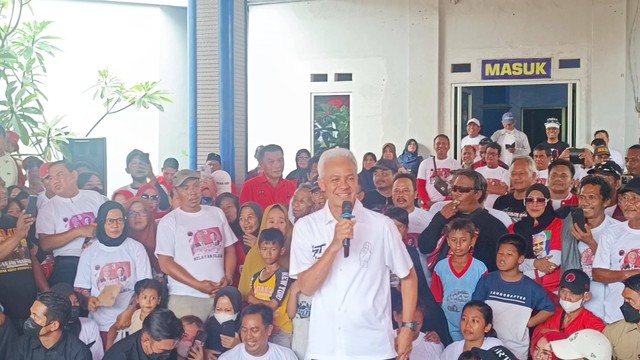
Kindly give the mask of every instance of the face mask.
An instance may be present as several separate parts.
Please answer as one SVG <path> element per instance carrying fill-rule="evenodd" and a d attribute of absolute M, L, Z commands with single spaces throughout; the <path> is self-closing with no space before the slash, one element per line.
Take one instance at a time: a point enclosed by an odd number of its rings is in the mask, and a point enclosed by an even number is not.
<path fill-rule="evenodd" d="M 639 323 L 640 321 L 640 312 L 634 308 L 627 302 L 625 302 L 620 308 L 621 311 L 626 322 L 631 323 Z"/>
<path fill-rule="evenodd" d="M 80 313 L 80 307 L 78 306 L 72 306 L 70 314 L 69 322 L 74 322 L 78 320 Z"/>
<path fill-rule="evenodd" d="M 582 305 L 582 300 L 580 300 L 576 302 L 572 302 L 560 299 L 559 302 L 560 305 L 566 313 L 571 313 L 579 309 Z"/>
<path fill-rule="evenodd" d="M 216 320 L 217 320 L 219 324 L 222 324 L 229 321 L 235 321 L 237 317 L 238 314 L 234 314 L 232 315 L 224 313 L 214 313 L 214 316 Z"/>
<path fill-rule="evenodd" d="M 169 359 L 171 355 L 171 351 L 166 351 L 164 352 L 155 354 L 148 355 L 148 358 L 152 360 L 167 360 Z"/>
<path fill-rule="evenodd" d="M 34 322 L 33 318 L 29 318 L 24 322 L 23 326 L 23 330 L 24 334 L 30 336 L 35 337 L 39 337 L 40 332 L 42 329 L 44 327 Z"/>
<path fill-rule="evenodd" d="M 180 341 L 179 341 L 176 347 L 177 352 L 179 357 L 183 358 L 187 358 L 189 350 L 191 346 L 191 342 L 182 340 Z"/>

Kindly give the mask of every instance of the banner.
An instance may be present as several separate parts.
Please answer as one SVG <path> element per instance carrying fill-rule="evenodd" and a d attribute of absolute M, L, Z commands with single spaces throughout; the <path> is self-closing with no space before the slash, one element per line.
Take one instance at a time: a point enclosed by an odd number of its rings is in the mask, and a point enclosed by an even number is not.
<path fill-rule="evenodd" d="M 540 79 L 551 78 L 551 58 L 537 58 L 535 59 L 500 59 L 482 60 L 482 80 L 489 80 L 504 79 L 508 80 L 515 79 Z"/>

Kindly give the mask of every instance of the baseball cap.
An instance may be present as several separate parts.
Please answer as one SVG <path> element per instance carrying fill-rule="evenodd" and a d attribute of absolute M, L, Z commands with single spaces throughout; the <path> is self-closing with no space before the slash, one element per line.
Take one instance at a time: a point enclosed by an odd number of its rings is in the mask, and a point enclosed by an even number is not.
<path fill-rule="evenodd" d="M 218 170 L 213 172 L 211 176 L 216 184 L 216 189 L 218 194 L 225 193 L 232 193 L 231 179 L 230 174 L 223 170 Z"/>
<path fill-rule="evenodd" d="M 489 145 L 487 144 L 494 142 L 490 139 L 492 138 L 484 137 L 486 138 L 481 139 L 479 143 L 479 145 Z"/>
<path fill-rule="evenodd" d="M 640 178 L 634 177 L 634 178 L 628 181 L 618 192 L 619 196 L 620 195 L 627 192 L 633 192 L 640 195 Z"/>
<path fill-rule="evenodd" d="M 609 150 L 607 146 L 599 145 L 601 146 L 598 146 L 594 147 L 594 156 L 603 155 L 611 155 Z"/>
<path fill-rule="evenodd" d="M 502 120 L 500 121 L 504 124 L 509 123 L 513 123 L 515 120 L 514 116 L 511 112 L 507 112 L 502 115 Z"/>
<path fill-rule="evenodd" d="M 584 329 L 574 333 L 564 340 L 551 341 L 550 343 L 553 353 L 558 357 L 564 359 L 582 359 L 582 358 L 598 360 L 611 360 L 612 352 L 611 344 L 605 335 L 598 331 L 593 329 Z"/>
<path fill-rule="evenodd" d="M 175 173 L 173 177 L 173 183 L 174 187 L 178 187 L 182 185 L 186 180 L 191 178 L 200 179 L 200 172 L 187 169 L 183 169 Z"/>
<path fill-rule="evenodd" d="M 52 163 L 50 161 L 49 163 L 45 163 L 40 166 L 39 170 L 40 178 L 43 179 L 47 178 L 49 175 L 49 169 Z"/>
<path fill-rule="evenodd" d="M 209 153 L 207 156 L 206 161 L 217 161 L 218 163 L 222 163 L 220 154 L 214 153 Z"/>
<path fill-rule="evenodd" d="M 556 118 L 550 117 L 552 118 L 548 118 L 545 123 L 545 128 L 560 128 L 560 123 L 557 118 Z"/>
<path fill-rule="evenodd" d="M 472 118 L 467 121 L 467 125 L 470 125 L 468 124 L 473 123 L 479 126 L 481 126 L 481 124 L 479 120 L 475 118 Z"/>
<path fill-rule="evenodd" d="M 583 271 L 578 269 L 571 269 L 564 272 L 561 279 L 560 283 L 560 287 L 569 289 L 572 293 L 577 295 L 581 295 L 590 290 L 590 279 L 588 275 Z"/>
<path fill-rule="evenodd" d="M 478 348 L 473 348 L 472 352 L 477 355 L 483 360 L 517 360 L 517 358 L 510 350 L 503 346 L 496 346 L 486 350 Z"/>
<path fill-rule="evenodd" d="M 622 169 L 618 164 L 613 161 L 609 160 L 595 165 L 592 169 L 588 170 L 587 174 L 591 174 L 598 173 L 604 175 L 611 176 L 615 177 L 616 180 L 621 178 L 622 173 Z"/>
<path fill-rule="evenodd" d="M 381 159 L 376 162 L 376 164 L 371 168 L 374 170 L 378 169 L 385 170 L 391 170 L 395 174 L 398 170 L 398 166 L 396 161 L 387 159 Z"/>

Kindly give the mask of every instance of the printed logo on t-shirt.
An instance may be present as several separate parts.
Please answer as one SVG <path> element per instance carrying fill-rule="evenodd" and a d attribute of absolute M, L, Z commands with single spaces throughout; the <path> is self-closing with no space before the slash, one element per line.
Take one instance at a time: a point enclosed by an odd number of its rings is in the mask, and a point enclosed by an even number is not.
<path fill-rule="evenodd" d="M 322 243 L 324 244 L 316 245 L 312 245 L 311 248 L 312 254 L 315 260 L 319 260 L 323 252 L 323 250 L 326 245 L 326 243 Z"/>
<path fill-rule="evenodd" d="M 546 185 L 547 181 L 547 179 L 545 178 L 537 178 L 536 181 L 536 183 L 544 185 Z"/>
<path fill-rule="evenodd" d="M 451 169 L 447 168 L 438 168 L 437 171 L 437 176 L 445 180 L 449 179 L 451 175 Z M 436 171 L 435 173 L 433 169 L 431 169 L 430 181 L 431 185 L 435 183 L 436 175 Z"/>
<path fill-rule="evenodd" d="M 94 213 L 90 212 L 86 212 L 84 213 L 76 214 L 67 219 L 62 219 L 67 222 L 69 230 L 85 226 L 90 225 L 95 222 L 95 217 Z"/>
<path fill-rule="evenodd" d="M 540 233 L 532 235 L 533 245 L 533 250 L 534 256 L 538 259 L 544 258 L 548 255 L 550 250 L 551 236 L 551 230 L 546 230 Z"/>
<path fill-rule="evenodd" d="M 365 242 L 360 252 L 360 257 L 359 255 L 361 269 L 362 268 L 367 268 L 368 266 L 369 261 L 371 257 L 372 249 L 372 244 L 369 242 Z"/>
<path fill-rule="evenodd" d="M 27 242 L 26 238 L 21 240 L 11 253 L 8 254 L 0 263 L 0 274 L 11 273 L 16 271 L 31 270 L 32 266 Z M 7 238 L 13 235 L 16 229 L 12 228 L 5 230 L 0 228 L 0 242 L 3 242 Z"/>
<path fill-rule="evenodd" d="M 458 289 L 449 293 L 446 299 L 447 310 L 451 312 L 461 312 L 465 304 L 471 300 L 471 294 L 463 289 Z"/>
<path fill-rule="evenodd" d="M 311 305 L 309 301 L 301 300 L 298 305 L 297 317 L 301 319 L 307 319 L 310 317 Z"/>
<path fill-rule="evenodd" d="M 404 239 L 403 240 L 406 246 L 417 248 L 418 246 L 418 241 L 420 234 L 418 233 L 408 233 Z"/>
<path fill-rule="evenodd" d="M 621 250 L 622 254 L 620 255 L 624 255 L 623 262 L 621 270 L 629 270 L 640 269 L 640 263 L 639 259 L 640 249 L 632 249 L 634 250 L 630 250 L 625 256 L 623 250 Z"/>
<path fill-rule="evenodd" d="M 194 260 L 198 260 L 216 258 L 223 258 L 223 241 L 221 232 L 218 227 L 213 227 L 211 228 L 203 229 L 196 232 L 190 239 L 190 246 Z"/>
<path fill-rule="evenodd" d="M 591 279 L 592 275 L 592 268 L 594 257 L 593 251 L 589 248 L 588 248 L 582 252 L 580 257 L 582 266 L 582 269 Z"/>
<path fill-rule="evenodd" d="M 132 273 L 130 262 L 126 261 L 108 263 L 99 268 L 97 284 L 97 288 L 101 291 L 106 285 L 120 284 L 122 288 L 121 292 L 130 291 L 133 289 L 129 285 L 129 279 Z"/>

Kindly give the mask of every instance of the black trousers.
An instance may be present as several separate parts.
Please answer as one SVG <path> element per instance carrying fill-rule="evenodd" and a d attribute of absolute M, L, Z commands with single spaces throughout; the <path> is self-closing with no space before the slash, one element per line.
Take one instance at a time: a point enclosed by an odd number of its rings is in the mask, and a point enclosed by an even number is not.
<path fill-rule="evenodd" d="M 49 279 L 49 284 L 52 286 L 58 283 L 66 283 L 72 286 L 74 285 L 75 278 L 79 261 L 79 257 L 71 256 L 55 256 L 54 268 L 50 278 Z"/>

